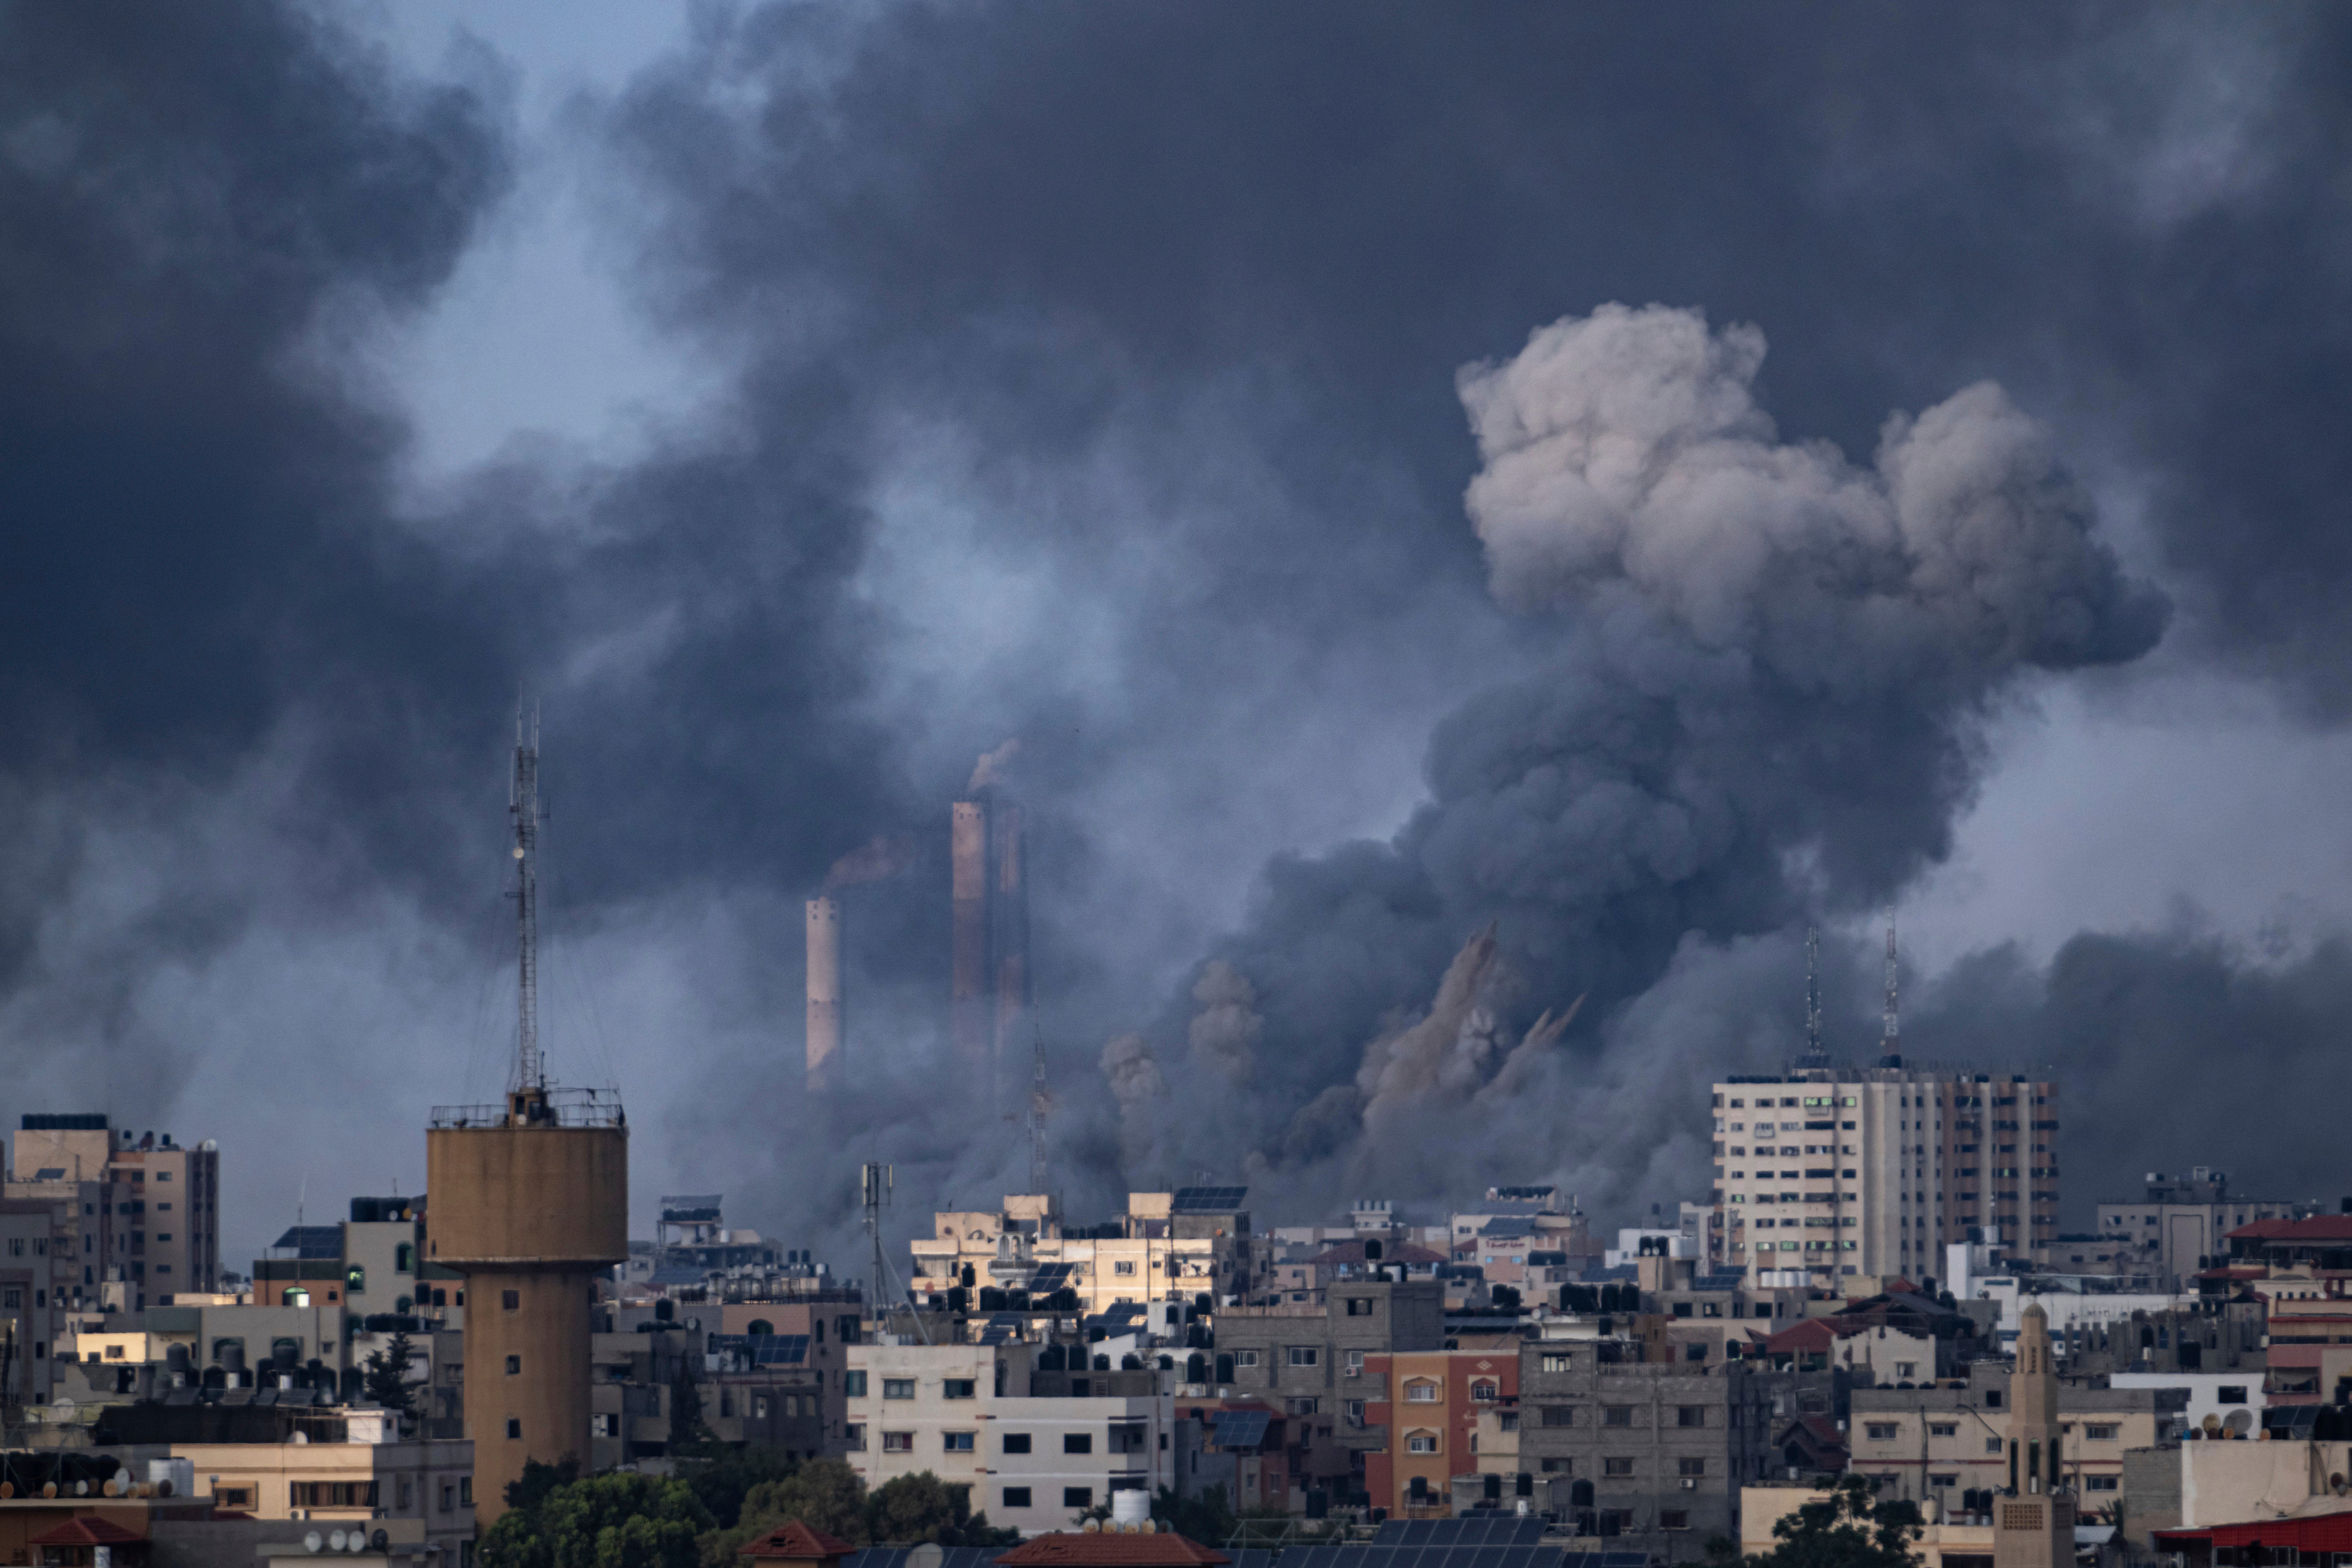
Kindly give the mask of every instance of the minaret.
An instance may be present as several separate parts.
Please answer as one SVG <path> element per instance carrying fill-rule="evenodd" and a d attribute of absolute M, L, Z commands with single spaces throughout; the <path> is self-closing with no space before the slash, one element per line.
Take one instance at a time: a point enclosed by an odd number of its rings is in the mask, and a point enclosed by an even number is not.
<path fill-rule="evenodd" d="M 2021 1317 L 2010 1394 L 2006 1493 L 1996 1500 L 1994 1568 L 2065 1568 L 2074 1562 L 2074 1506 L 2071 1489 L 2065 1483 L 2057 1403 L 2057 1382 L 2052 1360 L 2046 1312 L 2037 1301 L 2029 1301 Z"/>

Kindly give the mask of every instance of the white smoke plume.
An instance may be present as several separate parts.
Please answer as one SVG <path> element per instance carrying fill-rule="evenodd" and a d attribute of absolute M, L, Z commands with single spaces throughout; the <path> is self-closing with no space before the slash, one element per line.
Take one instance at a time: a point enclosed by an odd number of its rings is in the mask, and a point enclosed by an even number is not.
<path fill-rule="evenodd" d="M 966 786 L 966 795 L 976 795 L 982 790 L 1003 783 L 1012 764 L 1021 752 L 1023 743 L 1018 736 L 1008 739 L 993 749 L 981 754 Z"/>

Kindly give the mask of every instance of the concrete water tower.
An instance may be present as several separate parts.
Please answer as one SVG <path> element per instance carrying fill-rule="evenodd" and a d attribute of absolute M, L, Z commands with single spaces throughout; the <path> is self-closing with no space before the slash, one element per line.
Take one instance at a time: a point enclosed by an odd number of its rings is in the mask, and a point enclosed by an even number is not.
<path fill-rule="evenodd" d="M 627 1257 L 627 1129 L 616 1093 L 550 1088 L 536 1029 L 537 735 L 519 724 L 514 773 L 515 865 L 520 940 L 519 1044 L 514 1076 L 503 1106 L 436 1106 L 427 1133 L 426 1257 L 465 1273 L 466 1426 L 474 1446 L 474 1491 L 478 1522 L 485 1528 L 505 1511 L 505 1489 L 531 1460 L 553 1465 L 570 1458 L 591 1469 L 592 1310 L 598 1275 Z"/>

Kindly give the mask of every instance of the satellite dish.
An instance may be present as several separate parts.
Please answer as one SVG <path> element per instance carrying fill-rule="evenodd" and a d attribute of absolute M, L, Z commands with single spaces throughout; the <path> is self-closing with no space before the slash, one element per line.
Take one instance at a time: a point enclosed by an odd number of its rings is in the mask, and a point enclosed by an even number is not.
<path fill-rule="evenodd" d="M 307 1532 L 302 1539 L 302 1544 L 307 1552 L 316 1553 L 321 1549 L 322 1539 L 319 1531 L 311 1531 Z"/>
<path fill-rule="evenodd" d="M 53 1403 L 52 1409 L 60 1419 L 70 1418 L 76 1412 L 77 1406 L 74 1401 L 69 1398 L 61 1398 Z"/>
<path fill-rule="evenodd" d="M 2201 1429 L 2209 1434 L 2216 1433 L 2221 1429 L 2221 1420 L 2218 1414 L 2210 1412 L 2203 1416 L 2200 1424 Z"/>
<path fill-rule="evenodd" d="M 341 1529 L 335 1529 L 328 1537 L 328 1544 L 331 1550 L 341 1552 L 346 1550 L 348 1542 L 347 1532 Z"/>
<path fill-rule="evenodd" d="M 373 1549 L 380 1552 L 386 1551 L 389 1545 L 388 1532 L 381 1528 L 373 1532 L 370 1542 Z"/>
<path fill-rule="evenodd" d="M 2242 1407 L 2231 1411 L 2222 1422 L 2225 1428 L 2231 1432 L 2242 1436 L 2253 1426 L 2253 1419 L 2250 1411 Z"/>
<path fill-rule="evenodd" d="M 348 1542 L 348 1550 L 354 1554 L 366 1551 L 368 1543 L 365 1531 L 354 1528 L 350 1533 Z"/>

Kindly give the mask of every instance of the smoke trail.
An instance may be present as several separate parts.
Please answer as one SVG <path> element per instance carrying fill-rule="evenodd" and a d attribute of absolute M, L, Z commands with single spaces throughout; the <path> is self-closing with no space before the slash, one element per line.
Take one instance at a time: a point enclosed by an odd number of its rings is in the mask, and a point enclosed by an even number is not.
<path fill-rule="evenodd" d="M 966 795 L 975 795 L 982 789 L 1001 784 L 1023 747 L 1019 737 L 1013 737 L 981 755 L 966 786 Z"/>
<path fill-rule="evenodd" d="M 867 843 L 835 861 L 824 882 L 824 890 L 829 893 L 845 888 L 898 877 L 911 867 L 917 855 L 913 838 L 906 835 L 877 835 Z"/>
<path fill-rule="evenodd" d="M 1180 1018 L 1200 1070 L 1172 1086 L 1186 1163 L 1223 1164 L 1309 1198 L 1337 1196 L 1339 1177 L 1422 1191 L 1459 1184 L 1459 1152 L 1475 1147 L 1496 1176 L 1570 1178 L 1612 1136 L 1577 1108 L 1613 1099 L 1612 1123 L 1673 1143 L 1643 1100 L 1693 1104 L 1685 1080 L 1633 1069 L 1677 1047 L 1654 1031 L 1688 1025 L 1672 993 L 1706 985 L 1727 957 L 1817 907 L 1851 908 L 1883 896 L 1938 856 L 1977 773 L 1977 724 L 2021 675 L 2136 658 L 2161 636 L 2168 605 L 2125 578 L 2039 426 L 1989 383 L 1886 424 L 1867 468 L 1824 444 L 1782 441 L 1752 394 L 1766 343 L 1753 326 L 1710 331 L 1697 310 L 1610 306 L 1539 329 L 1512 361 L 1466 367 L 1458 386 L 1484 460 L 1465 496 L 1499 603 L 1559 628 L 1549 672 L 1475 697 L 1440 725 L 1428 752 L 1430 798 L 1392 842 L 1269 866 L 1255 921 L 1202 965 Z M 1587 994 L 1605 1009 L 1595 1031 L 1565 1054 L 1552 1045 Z M 1245 1077 L 1256 1092 L 1237 1106 L 1223 1091 Z"/>

